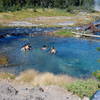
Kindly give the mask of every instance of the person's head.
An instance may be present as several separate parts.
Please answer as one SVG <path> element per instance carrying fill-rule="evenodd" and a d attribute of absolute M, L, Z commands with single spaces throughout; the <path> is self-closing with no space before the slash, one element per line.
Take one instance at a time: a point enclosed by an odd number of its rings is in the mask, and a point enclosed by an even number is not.
<path fill-rule="evenodd" d="M 53 49 L 55 49 L 54 45 L 52 48 Z"/>
<path fill-rule="evenodd" d="M 44 50 L 48 49 L 47 48 L 46 44 L 45 46 L 44 44 L 41 49 Z"/>
<path fill-rule="evenodd" d="M 43 45 L 43 47 L 48 47 L 45 45 Z"/>
<path fill-rule="evenodd" d="M 30 43 L 25 44 L 23 47 L 26 51 L 27 50 L 31 49 L 31 47 Z"/>

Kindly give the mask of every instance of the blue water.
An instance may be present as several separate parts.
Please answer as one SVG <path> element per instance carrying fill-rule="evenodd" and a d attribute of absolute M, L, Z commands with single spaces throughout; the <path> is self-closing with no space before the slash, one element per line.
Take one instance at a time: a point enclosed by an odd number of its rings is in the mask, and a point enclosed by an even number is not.
<path fill-rule="evenodd" d="M 17 74 L 25 70 L 30 69 L 35 69 L 41 72 L 51 72 L 57 74 L 67 74 L 76 77 L 87 77 L 91 75 L 91 73 L 97 70 L 100 70 L 100 62 L 97 61 L 100 59 L 100 52 L 98 51 L 96 51 L 96 47 L 100 47 L 100 42 L 92 40 L 83 39 L 73 38 L 58 38 L 46 36 L 37 36 L 33 37 L 25 36 L 18 36 L 20 37 L 14 36 L 10 36 L 3 39 L 0 39 L 0 54 L 6 55 L 9 59 L 9 64 L 10 62 L 11 66 L 3 68 L 0 68 L 0 72 L 1 71 L 9 72 Z M 31 43 L 32 48 L 33 49 L 27 52 L 24 52 L 20 50 L 21 48 L 25 43 Z M 49 52 L 51 47 L 53 47 L 54 46 L 57 50 L 57 54 L 55 55 L 50 54 Z M 44 51 L 43 52 L 40 48 L 45 44 L 49 46 L 48 50 Z M 5 32 L 9 32 L 6 30 L 2 31 Z M 28 30 L 27 28 L 27 32 L 31 32 Z M 14 29 L 12 30 L 16 32 L 15 30 Z M 11 30 L 9 29 L 9 31 L 13 31 Z"/>

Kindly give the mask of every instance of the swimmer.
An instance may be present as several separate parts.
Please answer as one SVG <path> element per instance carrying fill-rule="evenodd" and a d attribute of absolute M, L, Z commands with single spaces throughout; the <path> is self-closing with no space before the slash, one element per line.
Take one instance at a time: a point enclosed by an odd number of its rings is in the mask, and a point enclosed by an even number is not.
<path fill-rule="evenodd" d="M 21 50 L 26 51 L 31 50 L 31 46 L 29 44 L 25 44 L 21 49 Z"/>
<path fill-rule="evenodd" d="M 55 48 L 53 48 L 55 47 L 51 48 L 50 53 L 52 54 L 56 54 L 56 52 L 57 52 Z"/>
<path fill-rule="evenodd" d="M 47 50 L 47 46 L 46 45 L 42 45 L 44 46 L 40 49 L 43 50 Z"/>

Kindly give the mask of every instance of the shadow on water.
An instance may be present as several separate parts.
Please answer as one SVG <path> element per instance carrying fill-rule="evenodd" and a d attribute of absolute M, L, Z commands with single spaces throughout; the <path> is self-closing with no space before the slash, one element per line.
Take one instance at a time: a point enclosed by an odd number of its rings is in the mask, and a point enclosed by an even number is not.
<path fill-rule="evenodd" d="M 100 47 L 100 42 L 93 41 L 89 40 L 73 38 L 60 38 L 45 36 L 36 36 L 32 37 L 26 36 L 8 36 L 8 37 L 1 39 L 0 40 L 0 54 L 5 54 L 9 59 L 9 65 L 7 66 L 1 66 L 0 71 L 10 72 L 13 73 L 17 74 L 25 70 L 30 69 L 34 69 L 38 70 L 42 72 L 52 72 L 56 74 L 67 74 L 75 77 L 87 77 L 93 72 L 100 69 L 100 63 L 96 61 L 99 59 L 100 59 L 100 52 L 96 51 L 96 47 Z M 15 33 L 20 32 L 22 35 L 24 31 L 27 30 L 26 33 L 31 33 L 30 30 L 30 29 L 26 29 L 20 28 L 16 29 L 12 28 L 14 29 L 3 29 L 0 33 L 4 32 L 5 33 L 9 33 L 13 32 Z M 29 51 L 25 52 L 21 51 L 21 47 L 26 43 L 30 43 L 32 47 L 33 48 Z M 50 54 L 50 50 L 53 46 L 57 49 L 57 53 L 54 55 Z M 41 48 L 44 44 L 47 45 L 48 45 L 48 49 L 45 51 L 41 50 Z M 50 31 L 56 30 L 51 28 L 49 30 L 41 29 L 39 30 Z M 36 31 L 36 28 L 35 30 L 31 28 L 31 31 L 32 30 Z M 38 35 L 38 32 L 37 33 Z"/>

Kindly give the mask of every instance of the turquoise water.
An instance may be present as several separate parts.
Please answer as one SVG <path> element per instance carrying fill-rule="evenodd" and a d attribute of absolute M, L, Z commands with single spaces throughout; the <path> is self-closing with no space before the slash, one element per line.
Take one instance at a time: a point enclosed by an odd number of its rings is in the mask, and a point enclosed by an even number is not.
<path fill-rule="evenodd" d="M 0 54 L 3 54 L 9 57 L 9 62 L 12 66 L 7 67 L 3 68 L 4 67 L 0 68 L 0 72 L 1 71 L 9 72 L 17 74 L 22 71 L 29 69 L 35 69 L 41 72 L 51 72 L 57 74 L 67 74 L 76 77 L 87 77 L 91 75 L 91 73 L 95 71 L 100 69 L 100 64 L 98 61 L 100 58 L 100 52 L 98 51 L 96 51 L 96 47 L 100 47 L 100 42 L 92 40 L 81 39 L 75 38 L 58 38 L 46 36 L 37 36 L 33 37 L 25 36 L 10 36 L 3 39 L 0 39 Z M 33 49 L 27 52 L 24 52 L 20 50 L 21 48 L 25 43 L 31 43 L 32 48 Z M 49 53 L 51 47 L 53 47 L 54 46 L 57 50 L 57 54 L 53 55 Z M 49 46 L 48 50 L 44 51 L 43 52 L 40 48 L 45 44 Z"/>

